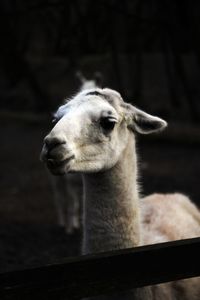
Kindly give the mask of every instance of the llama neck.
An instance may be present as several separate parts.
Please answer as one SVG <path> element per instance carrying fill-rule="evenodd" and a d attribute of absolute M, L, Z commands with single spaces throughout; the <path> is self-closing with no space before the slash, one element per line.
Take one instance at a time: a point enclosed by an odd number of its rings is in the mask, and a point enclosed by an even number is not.
<path fill-rule="evenodd" d="M 137 177 L 137 166 L 135 151 L 135 140 L 130 136 L 128 144 L 117 164 L 111 169 L 106 171 L 93 174 L 84 174 L 83 177 L 84 188 L 83 223 L 84 232 L 83 243 L 83 253 L 92 253 L 132 247 L 139 245 L 140 241 L 139 224 L 138 194 L 136 181 Z"/>

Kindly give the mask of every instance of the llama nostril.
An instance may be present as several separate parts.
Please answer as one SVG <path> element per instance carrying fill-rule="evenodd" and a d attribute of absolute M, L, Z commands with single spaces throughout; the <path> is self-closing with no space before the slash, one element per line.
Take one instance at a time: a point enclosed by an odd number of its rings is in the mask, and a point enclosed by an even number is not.
<path fill-rule="evenodd" d="M 54 137 L 52 138 L 48 136 L 44 139 L 44 143 L 48 151 L 49 151 L 58 146 L 66 143 L 66 141 L 60 138 Z"/>

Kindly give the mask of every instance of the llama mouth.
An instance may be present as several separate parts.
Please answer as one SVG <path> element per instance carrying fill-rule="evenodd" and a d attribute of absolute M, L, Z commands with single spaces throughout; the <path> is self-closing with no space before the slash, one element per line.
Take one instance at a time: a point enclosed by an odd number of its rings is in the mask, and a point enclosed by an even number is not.
<path fill-rule="evenodd" d="M 72 155 L 67 158 L 61 161 L 56 161 L 56 160 L 52 158 L 48 158 L 46 161 L 47 166 L 51 171 L 57 169 L 61 168 L 68 164 L 71 160 L 75 158 L 75 157 L 76 156 Z"/>

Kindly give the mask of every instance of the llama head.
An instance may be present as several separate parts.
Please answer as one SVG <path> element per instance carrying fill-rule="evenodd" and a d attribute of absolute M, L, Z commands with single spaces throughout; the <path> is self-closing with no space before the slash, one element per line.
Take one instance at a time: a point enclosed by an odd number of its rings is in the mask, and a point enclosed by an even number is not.
<path fill-rule="evenodd" d="M 55 125 L 49 134 L 45 137 L 43 148 L 41 154 L 41 158 L 53 174 L 60 175 L 66 172 L 99 172 L 113 167 L 120 158 L 127 145 L 130 133 L 134 137 L 135 132 L 146 134 L 163 129 L 166 125 L 165 121 L 157 117 L 152 116 L 138 109 L 130 104 L 124 102 L 119 93 L 110 89 L 104 89 L 94 88 L 96 89 L 85 90 L 80 92 L 75 97 L 59 108 L 55 115 Z"/>

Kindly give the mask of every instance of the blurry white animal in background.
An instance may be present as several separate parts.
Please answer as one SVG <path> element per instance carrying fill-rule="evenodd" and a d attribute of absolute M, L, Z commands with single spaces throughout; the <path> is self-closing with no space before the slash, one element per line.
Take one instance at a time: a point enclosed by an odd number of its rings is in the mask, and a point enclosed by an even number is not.
<path fill-rule="evenodd" d="M 81 205 L 82 185 L 81 174 L 69 174 L 69 173 L 62 176 L 52 176 L 50 173 L 50 179 L 53 190 L 53 194 L 55 205 L 57 212 L 58 224 L 63 227 L 64 227 L 67 234 L 71 234 L 80 228 L 81 222 Z M 102 76 L 100 72 L 95 72 L 92 79 L 86 79 L 80 71 L 76 71 L 76 76 L 80 82 L 80 90 L 84 90 L 84 89 L 100 87 L 102 80 Z"/>
<path fill-rule="evenodd" d="M 66 174 L 62 176 L 53 176 L 50 174 L 50 178 L 53 190 L 53 194 L 56 210 L 57 212 L 58 224 L 64 228 L 67 234 L 71 234 L 75 232 L 74 231 L 79 229 L 81 221 L 80 219 L 80 215 L 81 210 L 80 205 L 80 200 L 82 192 L 82 186 L 81 175 L 73 174 Z"/>
<path fill-rule="evenodd" d="M 81 84 L 80 90 L 90 89 L 100 87 L 102 87 L 102 74 L 99 72 L 95 72 L 93 75 L 92 79 L 86 79 L 83 75 L 81 71 L 77 71 L 75 75 L 76 75 L 76 76 L 79 80 Z"/>

